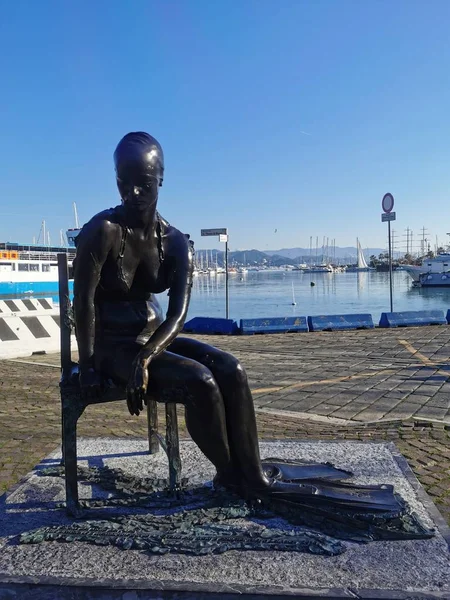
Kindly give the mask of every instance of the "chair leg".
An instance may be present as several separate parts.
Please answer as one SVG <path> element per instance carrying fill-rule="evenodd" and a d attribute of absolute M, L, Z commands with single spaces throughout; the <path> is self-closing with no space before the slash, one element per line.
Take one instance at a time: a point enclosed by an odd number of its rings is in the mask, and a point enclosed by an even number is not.
<path fill-rule="evenodd" d="M 166 439 L 167 453 L 169 464 L 169 480 L 170 490 L 174 491 L 180 487 L 181 479 L 181 461 L 179 449 L 179 438 L 177 416 L 176 407 L 176 403 L 165 403 L 166 417 Z"/>
<path fill-rule="evenodd" d="M 69 395 L 62 393 L 62 450 L 65 473 L 66 510 L 69 515 L 75 517 L 79 516 L 80 512 L 78 492 L 77 465 L 77 422 L 84 409 L 76 400 L 73 395 Z"/>
<path fill-rule="evenodd" d="M 148 434 L 149 450 L 149 454 L 154 454 L 159 452 L 160 447 L 158 437 L 158 423 L 157 402 L 154 400 L 149 398 L 147 402 L 147 414 Z"/>

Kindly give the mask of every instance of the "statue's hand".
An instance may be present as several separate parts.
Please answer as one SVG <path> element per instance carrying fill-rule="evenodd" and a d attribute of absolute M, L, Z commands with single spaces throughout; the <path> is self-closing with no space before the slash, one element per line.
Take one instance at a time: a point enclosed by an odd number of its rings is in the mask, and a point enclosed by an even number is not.
<path fill-rule="evenodd" d="M 130 414 L 138 416 L 144 407 L 144 402 L 146 405 L 146 395 L 148 383 L 148 360 L 145 360 L 138 356 L 133 363 L 130 379 L 127 388 L 127 403 Z"/>
<path fill-rule="evenodd" d="M 100 397 L 103 387 L 102 383 L 102 379 L 99 373 L 95 371 L 92 367 L 83 369 L 82 367 L 80 370 L 79 383 L 80 381 L 81 394 L 84 399 L 94 399 Z"/>

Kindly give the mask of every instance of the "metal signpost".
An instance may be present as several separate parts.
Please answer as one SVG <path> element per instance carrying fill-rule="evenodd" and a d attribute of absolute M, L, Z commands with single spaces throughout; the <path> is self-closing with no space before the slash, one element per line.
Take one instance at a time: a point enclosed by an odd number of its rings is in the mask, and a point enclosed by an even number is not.
<path fill-rule="evenodd" d="M 382 222 L 388 222 L 388 240 L 389 262 L 389 272 L 390 294 L 390 312 L 393 313 L 393 299 L 392 276 L 392 261 L 391 238 L 391 221 L 396 220 L 396 213 L 392 211 L 394 204 L 394 198 L 392 194 L 388 193 L 383 196 L 382 203 L 382 208 L 384 212 L 382 213 L 381 218 Z"/>
<path fill-rule="evenodd" d="M 229 319 L 229 300 L 228 277 L 228 233 L 227 228 L 215 228 L 211 229 L 201 229 L 201 236 L 218 236 L 220 242 L 225 242 L 225 273 L 226 277 L 225 282 L 226 309 L 226 318 Z"/>

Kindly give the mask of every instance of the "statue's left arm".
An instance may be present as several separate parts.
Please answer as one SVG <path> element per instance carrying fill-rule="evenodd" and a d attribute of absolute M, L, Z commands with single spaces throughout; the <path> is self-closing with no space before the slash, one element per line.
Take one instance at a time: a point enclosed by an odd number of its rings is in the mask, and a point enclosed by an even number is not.
<path fill-rule="evenodd" d="M 134 362 L 129 383 L 127 389 L 127 397 L 128 407 L 131 414 L 138 414 L 142 410 L 148 383 L 148 368 L 151 360 L 162 352 L 171 344 L 183 327 L 188 309 L 191 291 L 194 265 L 192 245 L 187 236 L 175 229 L 168 234 L 168 239 L 165 245 L 165 256 L 164 260 L 168 272 L 169 290 L 169 303 L 166 318 L 153 334 L 137 355 Z"/>

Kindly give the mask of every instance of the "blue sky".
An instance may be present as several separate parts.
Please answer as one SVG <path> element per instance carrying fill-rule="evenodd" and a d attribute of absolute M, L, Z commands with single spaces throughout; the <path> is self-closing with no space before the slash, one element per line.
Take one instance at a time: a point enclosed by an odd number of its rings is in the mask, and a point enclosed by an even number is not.
<path fill-rule="evenodd" d="M 200 228 L 228 226 L 231 249 L 309 246 L 310 236 L 328 237 L 341 246 L 353 245 L 358 235 L 363 246 L 386 246 L 386 225 L 380 222 L 381 198 L 387 190 L 395 194 L 397 218 L 394 228 L 400 240 L 410 226 L 416 240 L 423 225 L 432 243 L 444 240 L 449 229 L 450 147 L 450 46 L 448 35 L 450 4 L 447 0 L 418 1 L 290 0 L 280 1 L 223 0 L 42 1 L 3 2 L 0 26 L 0 56 L 2 80 L 0 166 L 0 241 L 31 241 L 45 218 L 53 242 L 58 242 L 60 229 L 73 226 L 72 203 L 76 201 L 81 221 L 118 202 L 112 162 L 114 147 L 125 132 L 145 129 L 160 140 L 166 155 L 165 183 L 160 196 L 160 212 L 180 229 L 191 234 L 198 248 L 219 247 L 215 240 L 200 237 Z"/>

